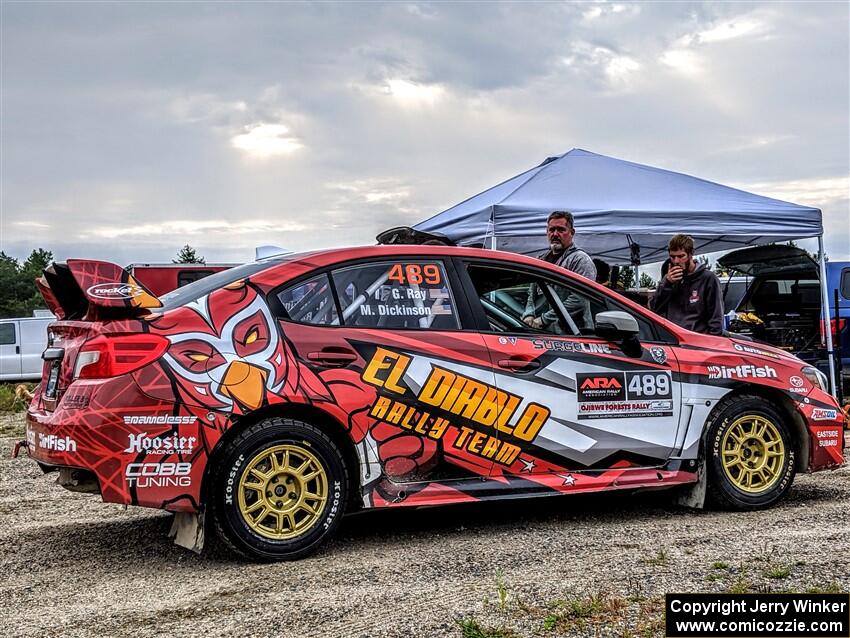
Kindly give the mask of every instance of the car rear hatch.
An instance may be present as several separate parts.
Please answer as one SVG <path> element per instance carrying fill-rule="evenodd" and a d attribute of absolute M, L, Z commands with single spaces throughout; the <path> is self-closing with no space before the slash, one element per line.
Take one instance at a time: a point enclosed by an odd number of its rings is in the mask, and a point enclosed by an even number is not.
<path fill-rule="evenodd" d="M 780 274 L 785 271 L 804 272 L 814 278 L 819 279 L 818 265 L 806 251 L 795 246 L 781 245 L 768 245 L 747 248 L 731 252 L 719 258 L 718 263 L 727 270 L 734 270 L 749 276 Z"/>
<path fill-rule="evenodd" d="M 75 378 L 99 378 L 115 376 L 137 368 L 161 354 L 166 344 L 159 338 L 134 328 L 127 320 L 138 319 L 163 304 L 120 266 L 107 262 L 88 260 L 69 260 L 52 264 L 36 282 L 49 308 L 59 319 L 48 328 L 48 346 L 42 356 L 44 361 L 38 407 L 48 411 L 55 409 L 58 401 Z"/>

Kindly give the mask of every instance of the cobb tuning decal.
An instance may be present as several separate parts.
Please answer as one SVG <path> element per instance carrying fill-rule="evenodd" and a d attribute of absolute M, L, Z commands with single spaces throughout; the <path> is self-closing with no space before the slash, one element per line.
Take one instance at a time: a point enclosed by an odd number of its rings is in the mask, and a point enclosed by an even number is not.
<path fill-rule="evenodd" d="M 435 440 L 442 440 L 450 425 L 455 427 L 457 434 L 451 446 L 504 465 L 513 464 L 521 450 L 520 446 L 505 439 L 502 435 L 508 435 L 519 441 L 533 442 L 548 418 L 551 411 L 539 404 L 529 401 L 521 411 L 521 397 L 460 373 L 434 364 L 417 393 L 404 385 L 402 380 L 412 361 L 410 356 L 378 347 L 361 375 L 363 381 L 392 396 L 379 395 L 369 410 L 370 416 Z"/>

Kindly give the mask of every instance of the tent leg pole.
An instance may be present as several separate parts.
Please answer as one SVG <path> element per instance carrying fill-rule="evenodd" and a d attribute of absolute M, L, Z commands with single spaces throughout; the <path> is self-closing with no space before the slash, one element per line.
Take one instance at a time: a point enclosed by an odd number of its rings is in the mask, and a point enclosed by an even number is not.
<path fill-rule="evenodd" d="M 837 396 L 837 385 L 835 375 L 835 366 L 830 311 L 828 296 L 828 286 L 825 262 L 825 253 L 824 248 L 823 235 L 818 235 L 820 277 L 821 281 L 820 289 L 821 293 L 822 319 L 823 332 L 824 331 L 829 371 L 829 376 L 832 394 Z"/>

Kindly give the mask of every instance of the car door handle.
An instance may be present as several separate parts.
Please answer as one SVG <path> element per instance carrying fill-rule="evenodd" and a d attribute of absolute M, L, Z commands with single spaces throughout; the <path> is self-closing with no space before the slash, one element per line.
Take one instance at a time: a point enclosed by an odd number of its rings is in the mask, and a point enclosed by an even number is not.
<path fill-rule="evenodd" d="M 309 360 L 325 365 L 332 366 L 344 366 L 357 360 L 358 356 L 355 352 L 342 348 L 325 348 L 319 351 L 309 352 L 307 356 Z"/>
<path fill-rule="evenodd" d="M 498 366 L 502 368 L 517 372 L 529 372 L 538 369 L 541 365 L 539 361 L 519 358 L 508 358 L 506 359 L 502 359 L 497 362 Z"/>

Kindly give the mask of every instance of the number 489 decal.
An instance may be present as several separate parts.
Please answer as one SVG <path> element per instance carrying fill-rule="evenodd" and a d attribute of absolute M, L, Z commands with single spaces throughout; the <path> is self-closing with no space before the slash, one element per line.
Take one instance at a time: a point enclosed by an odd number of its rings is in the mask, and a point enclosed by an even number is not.
<path fill-rule="evenodd" d="M 434 285 L 440 285 L 442 281 L 440 267 L 436 264 L 403 264 L 397 263 L 392 265 L 387 276 L 387 280 L 396 281 L 401 285 L 410 284 L 417 285 L 421 284 Z"/>
<path fill-rule="evenodd" d="M 670 375 L 666 372 L 651 372 L 649 373 L 628 373 L 628 380 L 627 391 L 629 399 L 642 398 L 671 398 Z"/>

